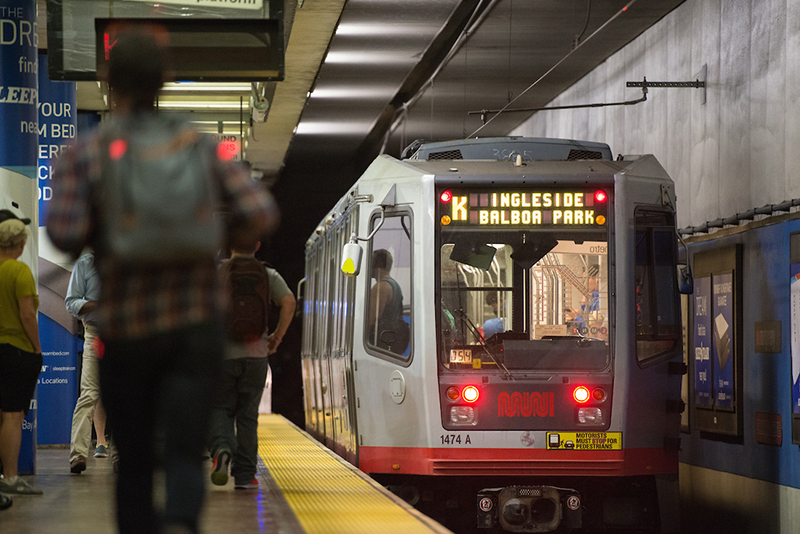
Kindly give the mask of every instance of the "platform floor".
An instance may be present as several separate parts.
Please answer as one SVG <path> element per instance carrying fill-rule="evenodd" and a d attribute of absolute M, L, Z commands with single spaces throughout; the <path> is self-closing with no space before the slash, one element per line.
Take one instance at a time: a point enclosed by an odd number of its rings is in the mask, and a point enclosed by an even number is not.
<path fill-rule="evenodd" d="M 280 416 L 267 414 L 259 419 L 259 479 L 261 487 L 256 491 L 234 490 L 232 480 L 225 486 L 208 485 L 206 504 L 201 520 L 201 532 L 205 534 L 230 533 L 319 534 L 448 533 L 446 529 L 407 505 Z M 109 534 L 115 532 L 114 513 L 114 476 L 109 459 L 89 459 L 87 470 L 80 475 L 69 474 L 67 449 L 42 449 L 37 452 L 37 475 L 26 479 L 45 493 L 41 496 L 14 496 L 14 506 L 0 513 L 0 534 Z M 206 467 L 210 474 L 211 461 Z"/>

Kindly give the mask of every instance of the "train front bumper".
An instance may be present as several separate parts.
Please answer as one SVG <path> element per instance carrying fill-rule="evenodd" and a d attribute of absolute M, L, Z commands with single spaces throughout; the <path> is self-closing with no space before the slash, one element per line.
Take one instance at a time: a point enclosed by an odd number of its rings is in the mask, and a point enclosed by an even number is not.
<path fill-rule="evenodd" d="M 546 486 L 508 486 L 510 487 L 482 489 L 477 496 L 477 527 L 489 529 L 499 524 L 504 531 L 526 533 L 552 532 L 561 527 L 567 530 L 581 527 L 581 496 L 576 490 Z"/>

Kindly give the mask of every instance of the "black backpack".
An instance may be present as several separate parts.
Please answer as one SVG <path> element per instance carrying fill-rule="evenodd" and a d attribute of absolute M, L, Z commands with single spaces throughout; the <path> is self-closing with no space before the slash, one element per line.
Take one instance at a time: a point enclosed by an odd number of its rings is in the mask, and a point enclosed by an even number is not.
<path fill-rule="evenodd" d="M 253 257 L 235 257 L 222 263 L 221 274 L 226 285 L 230 292 L 227 322 L 229 339 L 236 342 L 251 342 L 260 338 L 268 330 L 270 288 L 269 287 L 269 276 L 263 263 Z"/>

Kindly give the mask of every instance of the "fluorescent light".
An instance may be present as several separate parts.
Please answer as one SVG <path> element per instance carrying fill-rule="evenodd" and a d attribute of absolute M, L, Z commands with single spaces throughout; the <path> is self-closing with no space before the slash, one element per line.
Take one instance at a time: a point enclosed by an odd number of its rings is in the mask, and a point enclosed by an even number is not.
<path fill-rule="evenodd" d="M 425 25 L 413 24 L 380 24 L 366 23 L 362 24 L 356 23 L 341 23 L 336 30 L 336 35 L 357 36 L 391 36 L 406 35 L 413 36 L 425 33 Z M 439 26 L 433 24 L 429 25 L 431 32 L 437 31 Z"/>
<path fill-rule="evenodd" d="M 406 64 L 414 62 L 413 53 L 410 52 L 406 53 L 392 51 L 390 52 L 361 51 L 347 52 L 341 52 L 331 51 L 326 57 L 325 62 L 333 64 Z"/>
<path fill-rule="evenodd" d="M 236 110 L 240 109 L 240 102 L 210 101 L 158 101 L 158 109 L 178 109 L 209 110 Z M 249 109 L 248 103 L 244 103 L 241 107 L 244 109 Z"/>
<path fill-rule="evenodd" d="M 345 99 L 351 98 L 356 99 L 386 98 L 393 96 L 397 87 L 383 86 L 368 87 L 360 86 L 358 87 L 318 87 L 308 96 L 312 98 Z"/>
<path fill-rule="evenodd" d="M 373 123 L 348 123 L 335 121 L 327 122 L 321 122 L 303 121 L 298 124 L 295 131 L 297 135 L 331 134 L 354 135 L 356 134 L 361 135 L 368 133 Z"/>
<path fill-rule="evenodd" d="M 193 82 L 180 82 L 178 83 L 168 83 L 163 86 L 162 91 L 169 93 L 182 92 L 218 92 L 222 93 L 231 92 L 241 93 L 243 92 L 247 93 L 251 92 L 251 85 L 239 83 L 215 83 Z"/>

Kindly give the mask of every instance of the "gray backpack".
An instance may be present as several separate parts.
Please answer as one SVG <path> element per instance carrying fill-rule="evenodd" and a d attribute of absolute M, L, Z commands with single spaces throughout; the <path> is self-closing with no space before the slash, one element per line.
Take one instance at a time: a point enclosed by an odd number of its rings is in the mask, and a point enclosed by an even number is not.
<path fill-rule="evenodd" d="M 104 152 L 102 174 L 98 183 L 96 201 L 103 218 L 101 237 L 103 255 L 125 264 L 151 266 L 193 262 L 200 259 L 214 258 L 222 245 L 222 228 L 214 213 L 217 194 L 211 178 L 216 157 L 213 143 L 183 122 L 153 114 L 109 121 L 101 135 L 101 148 Z"/>

